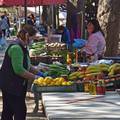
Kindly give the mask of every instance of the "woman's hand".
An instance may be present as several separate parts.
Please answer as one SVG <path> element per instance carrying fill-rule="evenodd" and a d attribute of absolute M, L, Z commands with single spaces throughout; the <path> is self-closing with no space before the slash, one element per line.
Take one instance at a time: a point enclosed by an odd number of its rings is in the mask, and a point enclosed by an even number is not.
<path fill-rule="evenodd" d="M 40 70 L 36 67 L 31 65 L 30 68 L 30 72 L 36 75 Z"/>

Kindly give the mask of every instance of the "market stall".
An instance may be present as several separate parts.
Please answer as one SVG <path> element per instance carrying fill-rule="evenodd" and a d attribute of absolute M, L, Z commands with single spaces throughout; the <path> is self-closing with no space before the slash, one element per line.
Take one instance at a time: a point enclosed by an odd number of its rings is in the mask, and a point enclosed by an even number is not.
<path fill-rule="evenodd" d="M 53 64 L 43 64 L 41 63 L 38 65 L 41 69 L 42 67 L 42 66 L 46 68 L 47 66 L 47 70 L 45 70 L 45 76 L 40 78 L 36 79 L 33 85 L 32 90 L 35 93 L 37 93 L 37 95 L 35 98 L 37 104 L 38 106 L 39 99 L 41 95 L 41 93 L 46 92 L 82 92 L 87 93 L 90 95 L 105 95 L 106 97 L 106 93 L 109 91 L 114 91 L 118 89 L 120 89 L 120 72 L 119 74 L 120 68 L 120 64 L 107 61 L 110 63 L 108 64 L 104 63 L 88 63 L 90 64 L 82 63 L 76 63 L 69 65 L 70 69 L 68 69 L 68 65 L 64 64 L 59 64 L 61 63 L 57 62 Z"/>
<path fill-rule="evenodd" d="M 41 40 L 36 42 L 29 46 L 30 49 L 29 52 L 32 64 L 36 65 L 41 71 L 42 73 L 38 79 L 35 79 L 31 88 L 35 95 L 35 100 L 38 110 L 38 104 L 40 96 L 41 98 L 41 93 L 44 93 L 42 97 L 43 97 L 43 103 L 47 117 L 50 119 L 55 119 L 53 118 L 49 118 L 49 115 L 51 112 L 48 107 L 45 106 L 50 105 L 50 104 L 52 97 L 55 99 L 53 93 L 49 94 L 45 94 L 45 92 L 62 92 L 61 94 L 55 93 L 58 98 L 62 95 L 65 101 L 72 99 L 79 99 L 83 98 L 88 99 L 99 97 L 99 96 L 108 100 L 109 99 L 107 95 L 108 91 L 117 91 L 115 90 L 120 89 L 120 63 L 108 62 L 82 63 L 78 63 L 78 49 L 77 49 L 72 53 L 73 55 L 73 59 L 71 55 L 71 54 L 68 50 L 66 44 L 62 43 L 59 41 L 56 42 L 50 41 Z M 64 2 L 61 0 L 61 2 L 52 0 L 46 0 L 46 4 L 45 2 L 44 4 L 45 0 L 40 0 L 36 1 L 32 0 L 34 1 L 28 1 L 27 5 L 30 6 L 52 4 Z M 3 0 L 5 1 L 0 1 L 0 5 L 3 6 L 11 6 L 16 5 L 16 6 L 20 5 L 24 6 L 24 4 L 23 0 L 13 2 L 9 0 Z M 76 104 L 78 105 L 80 109 L 77 109 L 78 114 L 78 118 L 75 119 L 81 118 L 82 112 L 79 112 L 79 110 L 84 109 L 79 106 L 84 104 Z M 69 106 L 64 112 L 68 110 L 73 109 L 68 113 L 72 115 L 72 110 L 76 110 L 77 107 L 71 107 L 71 105 L 69 109 Z M 114 99 L 119 99 L 119 95 L 116 92 L 113 92 L 112 96 L 115 93 L 116 97 Z M 103 103 L 99 101 L 98 102 L 97 107 L 101 107 L 98 104 L 103 104 Z M 113 116 L 117 114 L 117 117 L 120 117 L 119 114 L 114 112 Z M 103 117 L 102 115 L 98 118 L 103 118 L 104 116 L 108 118 L 104 113 Z M 52 112 L 52 117 L 54 116 L 53 112 L 55 111 L 55 107 Z M 56 118 L 61 119 L 59 115 L 64 115 L 62 114 L 58 115 Z M 120 111 L 118 107 L 113 110 Z M 70 102 L 74 103 L 74 101 L 68 101 L 67 106 Z M 116 101 L 112 104 L 116 104 L 120 101 Z M 92 102 L 93 107 L 96 103 L 92 101 Z M 91 119 L 96 117 L 90 115 L 88 115 L 92 118 Z M 58 102 L 57 106 L 60 106 L 58 101 L 54 101 L 54 102 Z M 49 101 L 47 105 L 46 100 L 49 99 Z M 62 106 L 62 110 L 66 109 L 64 108 L 66 107 Z M 83 93 L 75 93 L 76 92 L 85 92 Z M 92 110 L 92 107 L 89 105 L 92 103 L 86 105 L 90 106 Z M 112 112 L 108 110 L 109 114 Z M 113 97 L 110 102 L 112 101 L 113 102 Z M 65 103 L 61 103 L 65 105 L 67 104 Z M 73 119 L 72 117 L 67 119 Z M 102 110 L 105 108 L 103 106 Z M 80 98 L 78 97 L 76 96 L 80 96 Z M 99 113 L 100 109 L 98 109 Z M 76 114 L 73 115 L 75 117 Z M 50 100 L 49 98 L 50 95 Z M 62 99 L 57 99 L 60 100 Z M 94 99 L 97 100 L 99 99 Z M 85 116 L 84 114 L 83 117 Z M 67 118 L 66 116 L 64 117 Z"/>
<path fill-rule="evenodd" d="M 48 64 L 52 63 L 56 61 L 58 61 L 62 63 L 65 63 L 66 59 L 65 61 L 67 52 L 66 45 L 63 43 L 57 42 L 53 42 L 49 43 L 44 41 L 40 42 L 33 43 L 30 47 L 30 55 L 32 64 L 36 65 L 40 63 L 39 62 L 47 63 Z"/>

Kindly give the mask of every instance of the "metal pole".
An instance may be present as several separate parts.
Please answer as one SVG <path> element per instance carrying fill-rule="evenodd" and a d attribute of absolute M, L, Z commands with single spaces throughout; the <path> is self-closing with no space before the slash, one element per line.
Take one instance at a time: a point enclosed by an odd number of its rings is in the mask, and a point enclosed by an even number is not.
<path fill-rule="evenodd" d="M 54 5 L 51 6 L 52 10 L 52 14 L 51 12 L 52 16 L 52 31 L 54 28 Z"/>
<path fill-rule="evenodd" d="M 27 22 L 27 0 L 24 0 L 24 6 L 25 18 L 25 25 Z"/>
<path fill-rule="evenodd" d="M 39 25 L 41 22 L 41 14 L 40 5 L 39 8 Z"/>

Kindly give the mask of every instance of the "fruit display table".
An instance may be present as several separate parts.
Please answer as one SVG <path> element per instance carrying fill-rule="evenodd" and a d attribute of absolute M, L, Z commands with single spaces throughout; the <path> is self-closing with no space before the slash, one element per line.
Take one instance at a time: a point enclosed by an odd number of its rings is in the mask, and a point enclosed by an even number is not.
<path fill-rule="evenodd" d="M 34 92 L 34 97 L 36 105 L 36 109 L 38 110 L 39 106 L 39 100 L 41 96 L 41 93 L 46 92 L 76 92 L 77 90 L 76 84 L 74 84 L 74 83 L 70 81 L 66 81 L 63 77 L 54 78 L 50 77 L 44 77 L 46 78 L 41 77 L 35 80 L 34 81 L 34 82 L 31 89 L 32 89 L 33 94 Z"/>
<path fill-rule="evenodd" d="M 107 92 L 106 95 L 91 95 L 87 93 L 42 93 L 42 100 L 46 116 L 47 116 L 47 119 L 52 120 L 102 120 L 119 120 L 120 118 L 120 95 L 115 92 Z"/>
<path fill-rule="evenodd" d="M 76 92 L 77 90 L 77 88 L 75 84 L 68 86 L 48 86 L 44 87 L 46 86 L 39 87 L 41 86 L 33 85 L 32 87 L 32 91 L 34 94 L 34 101 L 35 99 L 36 109 L 35 107 L 36 111 L 37 112 L 39 108 L 39 101 L 41 98 L 41 93 L 43 93 L 48 92 L 46 93 L 55 92 L 64 92 L 62 93 L 67 92 Z"/>

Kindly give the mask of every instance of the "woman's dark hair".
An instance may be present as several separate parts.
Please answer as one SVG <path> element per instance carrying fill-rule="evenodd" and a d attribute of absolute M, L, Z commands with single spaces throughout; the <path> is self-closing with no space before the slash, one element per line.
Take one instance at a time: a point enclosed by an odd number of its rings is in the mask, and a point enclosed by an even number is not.
<path fill-rule="evenodd" d="M 34 26 L 26 24 L 27 25 L 23 25 L 21 29 L 18 33 L 17 37 L 19 37 L 24 40 L 25 39 L 25 35 L 27 32 L 29 36 L 34 36 L 37 32 L 36 28 Z"/>
<path fill-rule="evenodd" d="M 100 25 L 98 21 L 99 20 L 94 19 L 93 20 L 89 20 L 87 23 L 87 25 L 90 23 L 92 23 L 94 27 L 94 29 L 93 33 L 95 33 L 99 31 L 101 31 L 101 32 L 104 36 L 103 30 L 102 32 Z"/>

